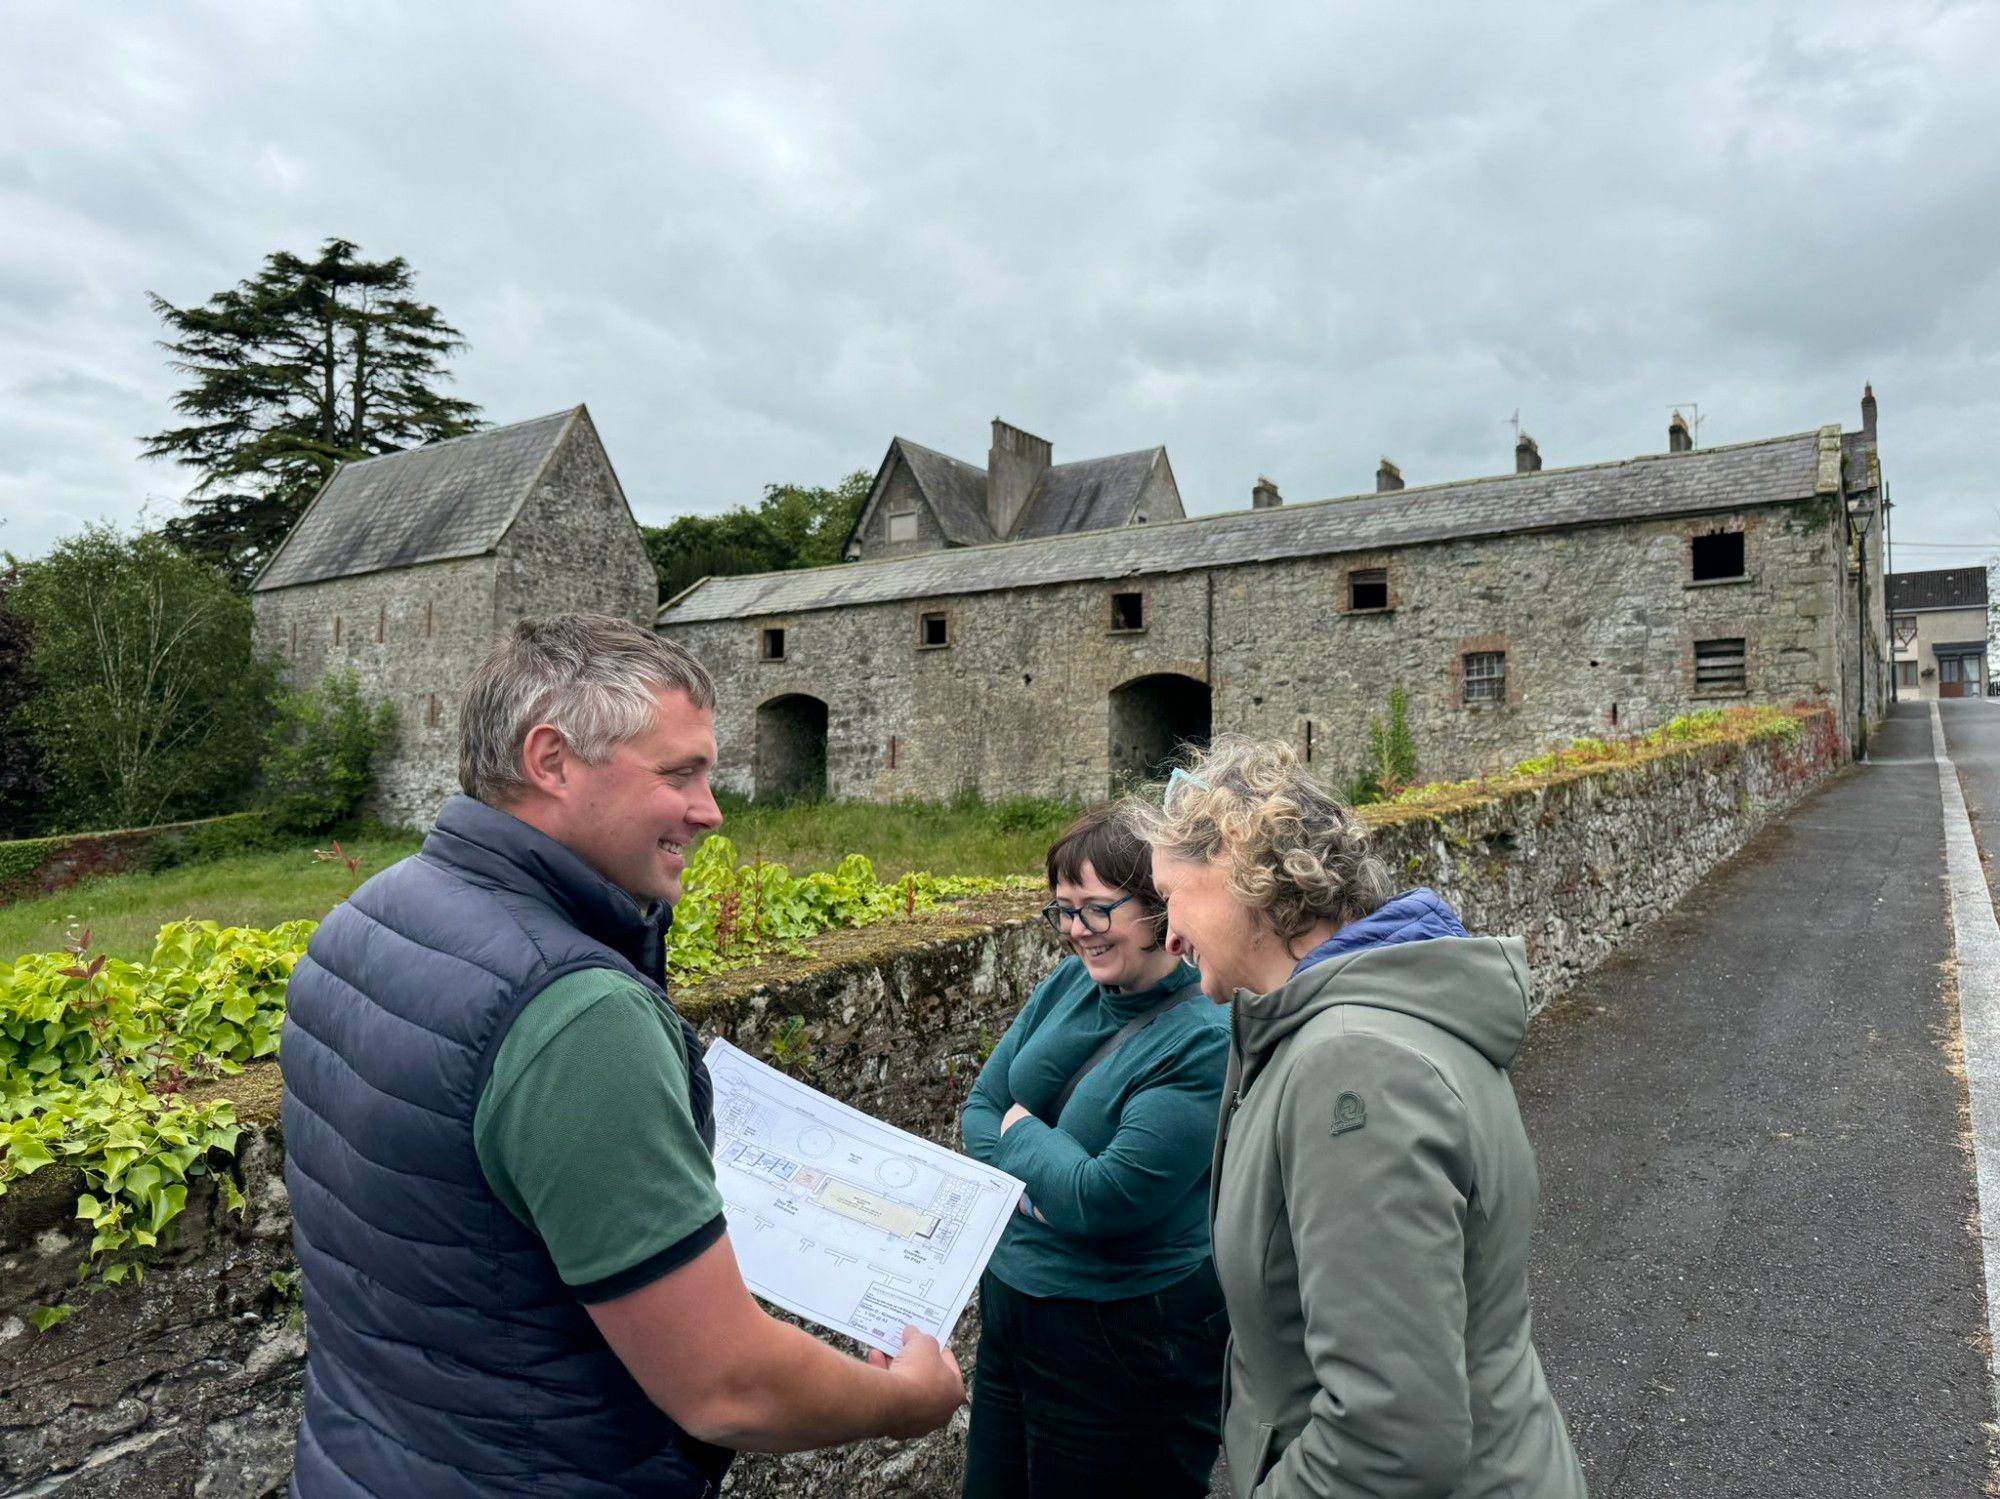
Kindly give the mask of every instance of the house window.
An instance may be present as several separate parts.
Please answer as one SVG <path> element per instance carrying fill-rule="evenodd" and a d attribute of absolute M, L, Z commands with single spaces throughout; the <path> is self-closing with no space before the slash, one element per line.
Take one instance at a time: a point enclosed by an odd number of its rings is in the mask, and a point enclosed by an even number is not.
<path fill-rule="evenodd" d="M 767 661 L 783 661 L 786 657 L 786 630 L 782 627 L 768 627 L 760 631 L 760 658 Z"/>
<path fill-rule="evenodd" d="M 296 621 L 291 624 L 290 637 L 290 654 L 296 658 L 298 650 L 298 625 Z"/>
<path fill-rule="evenodd" d="M 337 646 L 341 643 L 342 635 L 342 616 L 336 615 L 333 620 L 333 644 Z"/>
<path fill-rule="evenodd" d="M 1747 691 L 1746 640 L 1740 637 L 1698 641 L 1694 642 L 1695 690 L 1697 695 L 1716 695 L 1739 694 Z"/>
<path fill-rule="evenodd" d="M 917 514 L 913 511 L 899 514 L 890 514 L 887 519 L 887 540 L 891 543 L 913 542 L 918 538 Z"/>
<path fill-rule="evenodd" d="M 1692 580 L 1696 582 L 1731 580 L 1745 577 L 1744 533 L 1738 530 L 1693 537 L 1691 541 L 1691 558 Z"/>
<path fill-rule="evenodd" d="M 1464 703 L 1504 702 L 1506 691 L 1506 653 L 1499 651 L 1467 652 L 1463 658 L 1463 699 Z"/>
<path fill-rule="evenodd" d="M 1351 569 L 1348 575 L 1349 611 L 1369 611 L 1386 610 L 1388 606 L 1387 572 L 1385 568 Z"/>
<path fill-rule="evenodd" d="M 950 645 L 948 616 L 944 611 L 920 614 L 918 644 L 921 649 L 940 649 Z"/>
<path fill-rule="evenodd" d="M 377 643 L 384 643 L 386 639 L 386 602 L 378 606 Z"/>
<path fill-rule="evenodd" d="M 1114 632 L 1138 632 L 1144 629 L 1143 594 L 1135 593 L 1114 593 L 1111 597 L 1111 618 L 1110 629 Z"/>
<path fill-rule="evenodd" d="M 428 696 L 426 714 L 426 727 L 436 728 L 441 722 L 441 709 L 438 697 L 434 694 Z"/>
<path fill-rule="evenodd" d="M 425 619 L 425 634 L 428 638 L 434 634 L 434 604 L 427 601 Z"/>
<path fill-rule="evenodd" d="M 1918 684 L 1917 672 L 1919 668 L 1914 660 L 1895 662 L 1895 681 L 1898 688 L 1915 688 Z"/>

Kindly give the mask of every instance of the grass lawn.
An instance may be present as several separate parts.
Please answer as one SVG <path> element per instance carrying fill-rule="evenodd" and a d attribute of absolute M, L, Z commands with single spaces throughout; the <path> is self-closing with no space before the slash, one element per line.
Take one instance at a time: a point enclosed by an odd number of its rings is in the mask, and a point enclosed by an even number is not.
<path fill-rule="evenodd" d="M 0 962 L 23 953 L 59 949 L 71 922 L 91 928 L 94 950 L 134 961 L 149 956 L 159 926 L 189 917 L 260 928 L 301 917 L 318 918 L 349 893 L 357 881 L 344 865 L 315 861 L 312 841 L 290 850 L 243 855 L 151 873 L 88 880 L 49 897 L 0 907 Z M 1061 803 L 951 804 L 808 804 L 756 807 L 732 798 L 723 800 L 724 834 L 733 840 L 741 858 L 786 864 L 795 873 L 831 867 L 850 852 L 867 854 L 884 880 L 918 869 L 936 873 L 992 876 L 1039 872 L 1047 846 L 1075 811 Z M 422 838 L 377 831 L 343 847 L 361 858 L 363 878 L 417 850 Z"/>
<path fill-rule="evenodd" d="M 346 897 L 358 881 L 342 864 L 315 861 L 311 842 L 292 850 L 246 854 L 149 873 L 137 873 L 86 880 L 53 895 L 0 908 L 0 959 L 62 947 L 70 921 L 91 929 L 93 951 L 135 961 L 150 955 L 158 928 L 171 921 L 191 917 L 213 919 L 228 925 L 263 928 L 303 916 L 317 917 Z M 421 838 L 413 835 L 364 837 L 344 850 L 361 858 L 363 877 L 416 850 Z"/>

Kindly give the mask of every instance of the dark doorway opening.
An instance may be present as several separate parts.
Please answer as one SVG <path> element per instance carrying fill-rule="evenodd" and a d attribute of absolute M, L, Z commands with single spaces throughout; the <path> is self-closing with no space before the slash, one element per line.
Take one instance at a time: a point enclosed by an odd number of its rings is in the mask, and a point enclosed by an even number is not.
<path fill-rule="evenodd" d="M 806 694 L 788 694 L 768 701 L 757 708 L 754 774 L 754 798 L 759 801 L 796 801 L 825 799 L 828 793 L 827 766 L 828 706 L 824 701 Z"/>
<path fill-rule="evenodd" d="M 1135 780 L 1157 779 L 1178 763 L 1186 749 L 1206 747 L 1212 733 L 1212 701 L 1208 684 L 1180 674 L 1164 673 L 1137 678 L 1112 690 L 1109 705 L 1111 787 L 1114 795 Z"/>

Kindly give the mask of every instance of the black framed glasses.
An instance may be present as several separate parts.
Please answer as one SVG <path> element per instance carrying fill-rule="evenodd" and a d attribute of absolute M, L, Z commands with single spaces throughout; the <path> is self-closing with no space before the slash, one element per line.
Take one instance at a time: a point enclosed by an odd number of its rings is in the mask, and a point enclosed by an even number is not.
<path fill-rule="evenodd" d="M 1118 908 L 1138 897 L 1129 894 L 1109 904 L 1089 902 L 1072 908 L 1052 899 L 1042 910 L 1042 916 L 1058 937 L 1069 937 L 1073 923 L 1080 920 L 1086 933 L 1098 935 L 1108 932 L 1113 914 Z"/>

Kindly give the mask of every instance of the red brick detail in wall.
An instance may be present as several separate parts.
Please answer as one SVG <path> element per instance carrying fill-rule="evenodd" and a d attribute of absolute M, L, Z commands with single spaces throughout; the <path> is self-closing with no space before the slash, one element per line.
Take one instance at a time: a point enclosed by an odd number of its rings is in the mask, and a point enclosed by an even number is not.
<path fill-rule="evenodd" d="M 1518 706 L 1520 702 L 1519 662 L 1512 648 L 1511 638 L 1504 634 L 1490 634 L 1462 638 L 1456 642 L 1450 665 L 1448 701 L 1457 708 L 1475 708 L 1497 706 L 1489 703 L 1466 704 L 1464 700 L 1464 657 L 1469 654 L 1483 652 L 1500 652 L 1506 655 L 1505 706 Z"/>

